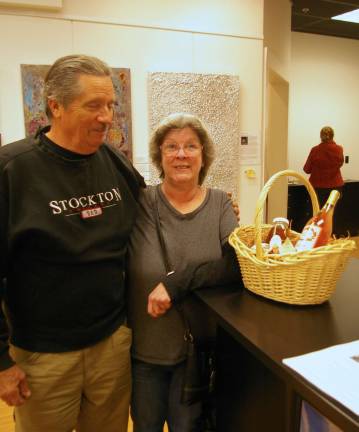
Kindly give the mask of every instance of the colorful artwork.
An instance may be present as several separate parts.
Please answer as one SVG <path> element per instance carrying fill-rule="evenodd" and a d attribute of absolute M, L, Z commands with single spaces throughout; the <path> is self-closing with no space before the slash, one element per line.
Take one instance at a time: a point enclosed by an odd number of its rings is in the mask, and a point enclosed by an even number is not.
<path fill-rule="evenodd" d="M 124 68 L 112 68 L 113 76 L 113 80 L 116 96 L 116 103 L 112 128 L 109 131 L 107 139 L 108 143 L 118 148 L 125 153 L 128 158 L 132 161 L 132 127 L 131 104 L 131 90 L 130 69 Z"/>
<path fill-rule="evenodd" d="M 125 68 L 112 68 L 113 80 L 116 96 L 116 101 L 113 124 L 108 134 L 107 142 L 125 153 L 128 158 L 132 161 L 132 128 L 131 105 L 131 89 L 130 70 Z M 21 70 L 23 97 L 25 125 L 25 130 L 26 136 L 31 136 L 35 135 L 38 129 L 43 127 L 49 123 L 45 111 L 45 107 L 43 98 L 44 80 L 47 72 L 50 66 L 46 65 L 21 65 Z"/>
<path fill-rule="evenodd" d="M 47 65 L 21 65 L 21 71 L 23 95 L 25 126 L 26 137 L 35 135 L 38 129 L 43 127 L 49 123 L 45 111 L 43 97 L 44 79 L 49 68 Z"/>

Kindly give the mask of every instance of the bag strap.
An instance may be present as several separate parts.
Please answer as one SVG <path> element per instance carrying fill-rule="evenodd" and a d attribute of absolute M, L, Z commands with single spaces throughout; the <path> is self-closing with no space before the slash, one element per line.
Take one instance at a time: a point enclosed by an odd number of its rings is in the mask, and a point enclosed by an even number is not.
<path fill-rule="evenodd" d="M 162 258 L 163 258 L 166 272 L 167 277 L 168 276 L 176 272 L 174 270 L 169 258 L 167 247 L 164 239 L 162 230 L 161 226 L 161 222 L 159 212 L 158 205 L 157 192 L 157 188 L 152 188 L 151 192 L 152 192 L 154 212 L 155 216 L 156 227 L 157 233 L 161 248 Z"/>
<path fill-rule="evenodd" d="M 152 200 L 154 212 L 157 233 L 161 249 L 162 256 L 164 263 L 167 277 L 168 276 L 176 272 L 175 271 L 172 265 L 169 257 L 167 248 L 162 231 L 161 222 L 158 205 L 158 200 L 157 196 L 158 192 L 156 187 L 151 188 Z M 190 325 L 184 310 L 181 305 L 176 305 L 176 309 L 177 309 L 183 321 L 185 329 L 184 339 L 193 342 L 193 336 L 191 332 Z"/>

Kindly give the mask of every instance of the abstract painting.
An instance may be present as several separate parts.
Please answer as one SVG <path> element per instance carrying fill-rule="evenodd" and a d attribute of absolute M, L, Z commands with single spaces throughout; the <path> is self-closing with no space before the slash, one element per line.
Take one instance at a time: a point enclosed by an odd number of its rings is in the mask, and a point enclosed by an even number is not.
<path fill-rule="evenodd" d="M 223 189 L 228 192 L 232 192 L 234 197 L 238 200 L 239 176 L 239 138 L 240 134 L 239 115 L 240 100 L 239 95 L 239 76 L 229 75 L 183 73 L 152 72 L 148 74 L 149 112 L 149 127 L 151 132 L 161 119 L 171 113 L 178 112 L 188 112 L 198 116 L 205 124 L 215 144 L 216 156 L 205 181 L 207 186 Z M 158 173 L 151 167 L 150 178 L 150 183 L 158 183 Z"/>
<path fill-rule="evenodd" d="M 112 126 L 108 133 L 107 142 L 125 153 L 130 160 L 132 160 L 132 128 L 131 105 L 131 88 L 130 69 L 124 68 L 112 68 L 112 78 L 116 95 L 116 103 L 114 113 L 114 117 Z M 43 96 L 44 82 L 46 74 L 50 67 L 49 65 L 21 65 L 21 71 L 25 128 L 26 136 L 33 136 L 39 128 L 49 124 L 45 111 Z"/>

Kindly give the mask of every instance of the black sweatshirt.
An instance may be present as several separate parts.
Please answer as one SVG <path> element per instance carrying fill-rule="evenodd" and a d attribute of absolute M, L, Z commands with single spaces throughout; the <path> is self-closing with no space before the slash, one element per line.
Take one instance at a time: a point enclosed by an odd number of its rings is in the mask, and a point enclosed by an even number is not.
<path fill-rule="evenodd" d="M 10 340 L 13 344 L 29 351 L 42 352 L 62 352 L 80 349 L 94 344 L 110 335 L 123 323 L 125 314 L 124 275 L 126 248 L 137 210 L 138 189 L 144 185 L 142 178 L 123 155 L 106 145 L 102 145 L 95 154 L 84 156 L 68 151 L 51 142 L 42 132 L 38 139 L 25 139 L 0 148 L 0 281 L 6 279 L 6 289 L 2 289 L 10 326 Z M 6 341 L 0 341 L 0 370 L 9 367 L 12 363 L 8 355 Z"/>

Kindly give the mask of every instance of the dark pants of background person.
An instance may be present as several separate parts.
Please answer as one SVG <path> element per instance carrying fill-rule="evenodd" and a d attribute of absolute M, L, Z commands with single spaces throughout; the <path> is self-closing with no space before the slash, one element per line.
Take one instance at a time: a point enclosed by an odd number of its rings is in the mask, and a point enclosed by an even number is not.
<path fill-rule="evenodd" d="M 202 407 L 202 403 L 196 403 L 190 406 L 181 405 L 180 399 L 182 384 L 185 366 L 184 362 L 174 366 L 167 366 L 151 364 L 136 360 L 132 360 L 132 391 L 131 414 L 134 425 L 134 432 L 162 432 L 166 420 L 170 432 L 196 432 L 201 430 L 200 421 Z"/>
<path fill-rule="evenodd" d="M 337 187 L 335 188 L 315 188 L 315 190 L 317 194 L 318 199 L 320 208 L 323 207 L 329 196 L 331 191 L 334 189 L 338 190 L 340 193 L 342 198 L 343 188 L 344 187 Z M 337 206 L 339 204 L 338 202 Z"/>

